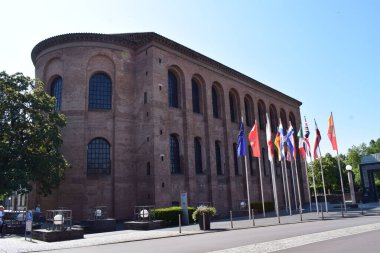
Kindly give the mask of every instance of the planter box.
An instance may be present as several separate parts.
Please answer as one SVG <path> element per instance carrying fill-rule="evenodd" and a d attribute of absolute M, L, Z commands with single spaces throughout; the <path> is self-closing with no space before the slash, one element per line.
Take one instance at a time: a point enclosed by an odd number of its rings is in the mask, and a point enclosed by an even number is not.
<path fill-rule="evenodd" d="M 71 230 L 61 231 L 51 231 L 53 230 L 40 229 L 32 231 L 32 238 L 38 240 L 49 242 L 61 241 L 77 239 L 83 239 L 84 237 L 84 233 L 83 229 L 77 228 L 72 228 Z"/>
<path fill-rule="evenodd" d="M 162 220 L 157 220 L 153 221 L 132 221 L 124 222 L 124 229 L 129 230 L 152 230 L 162 228 L 164 228 L 168 226 L 168 224 L 166 221 Z"/>

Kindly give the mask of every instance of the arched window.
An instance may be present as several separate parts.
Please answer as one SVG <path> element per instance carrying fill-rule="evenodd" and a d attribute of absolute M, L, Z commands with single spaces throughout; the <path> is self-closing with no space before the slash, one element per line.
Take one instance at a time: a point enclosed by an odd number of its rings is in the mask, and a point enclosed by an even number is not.
<path fill-rule="evenodd" d="M 237 154 L 237 144 L 235 143 L 233 143 L 233 153 L 234 163 L 234 167 L 235 175 L 239 175 L 238 159 Z"/>
<path fill-rule="evenodd" d="M 102 73 L 97 73 L 99 74 L 95 74 L 90 78 L 89 87 L 89 109 L 104 109 L 106 110 L 111 109 L 112 99 L 112 84 L 111 80 L 107 75 Z"/>
<path fill-rule="evenodd" d="M 288 128 L 288 126 L 286 114 L 284 109 L 281 109 L 280 112 L 280 116 L 281 122 L 285 131 L 286 132 Z"/>
<path fill-rule="evenodd" d="M 251 97 L 247 95 L 244 99 L 245 112 L 246 120 L 246 125 L 249 126 L 253 126 L 254 122 L 254 110 L 253 103 Z"/>
<path fill-rule="evenodd" d="M 180 165 L 180 157 L 179 142 L 177 137 L 175 134 L 171 134 L 170 137 L 170 169 L 172 174 L 177 174 L 181 172 Z"/>
<path fill-rule="evenodd" d="M 200 100 L 200 88 L 198 82 L 196 80 L 192 79 L 192 94 L 193 112 L 196 113 L 201 113 Z"/>
<path fill-rule="evenodd" d="M 58 78 L 55 78 L 51 85 L 50 90 L 50 95 L 56 99 L 55 102 L 55 109 L 56 111 L 60 111 L 61 109 L 61 105 L 62 87 L 62 78 L 60 77 L 56 77 Z"/>
<path fill-rule="evenodd" d="M 259 100 L 258 104 L 259 120 L 260 129 L 263 130 L 265 129 L 266 119 L 265 112 L 266 114 L 265 106 L 264 102 L 261 100 Z"/>
<path fill-rule="evenodd" d="M 248 150 L 249 162 L 250 174 L 252 175 L 254 174 L 253 159 L 253 154 L 251 145 L 248 145 Z"/>
<path fill-rule="evenodd" d="M 277 132 L 278 122 L 277 112 L 276 109 L 273 104 L 271 104 L 269 110 L 270 108 L 270 121 L 271 129 L 272 133 L 276 133 Z"/>
<path fill-rule="evenodd" d="M 179 108 L 179 89 L 178 84 L 179 86 L 178 80 L 176 76 L 172 71 L 168 71 L 168 91 L 169 107 L 172 107 Z"/>
<path fill-rule="evenodd" d="M 230 110 L 231 123 L 232 122 L 238 122 L 238 117 L 237 102 L 237 98 L 235 94 L 231 92 L 229 94 Z"/>
<path fill-rule="evenodd" d="M 196 174 L 201 174 L 203 173 L 202 158 L 202 153 L 201 144 L 199 138 L 194 138 L 194 146 L 195 164 Z"/>
<path fill-rule="evenodd" d="M 94 138 L 96 139 L 92 139 L 88 145 L 87 150 L 87 174 L 110 174 L 111 168 L 110 149 L 110 145 L 107 140 L 106 140 L 102 138 Z"/>
<path fill-rule="evenodd" d="M 215 143 L 215 153 L 216 163 L 217 175 L 222 175 L 223 173 L 222 168 L 221 153 L 220 144 L 217 140 Z"/>
<path fill-rule="evenodd" d="M 219 104 L 220 104 L 217 90 L 216 90 L 215 86 L 212 86 L 212 102 L 213 114 L 214 118 L 218 118 L 220 117 Z"/>

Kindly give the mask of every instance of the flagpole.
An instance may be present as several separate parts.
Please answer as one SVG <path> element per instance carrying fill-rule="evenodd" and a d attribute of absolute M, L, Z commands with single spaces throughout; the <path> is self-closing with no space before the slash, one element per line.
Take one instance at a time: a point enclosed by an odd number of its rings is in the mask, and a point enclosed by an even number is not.
<path fill-rule="evenodd" d="M 316 205 L 317 215 L 319 215 L 319 211 L 318 202 L 316 189 L 315 180 L 314 172 L 314 168 L 313 163 L 311 167 L 312 171 L 312 175 L 313 185 L 314 191 L 315 201 Z M 312 156 L 311 158 L 310 156 L 311 162 L 313 162 Z"/>
<path fill-rule="evenodd" d="M 295 166 L 296 178 L 298 192 L 299 204 L 299 212 L 301 216 L 301 222 L 302 220 L 302 202 L 301 198 L 300 187 L 298 175 L 296 157 L 293 157 Z"/>
<path fill-rule="evenodd" d="M 245 164 L 245 168 L 246 178 L 247 190 L 248 206 L 249 216 L 249 220 L 251 220 L 251 211 L 250 198 L 249 183 L 248 176 L 247 161 L 246 155 L 244 156 Z"/>
<path fill-rule="evenodd" d="M 318 144 L 319 155 L 320 153 L 320 160 L 319 158 L 321 169 L 321 174 L 323 186 L 324 195 L 325 205 L 326 211 L 328 214 L 328 209 L 327 200 L 325 186 L 324 176 L 322 162 L 322 158 L 320 148 Z"/>
<path fill-rule="evenodd" d="M 272 184 L 274 196 L 276 212 L 278 219 L 279 224 L 280 222 L 279 210 L 278 205 L 277 190 L 276 183 L 273 161 L 274 160 L 270 161 L 271 167 L 272 180 Z"/>
<path fill-rule="evenodd" d="M 287 165 L 286 161 L 284 161 L 285 169 L 286 182 L 287 188 L 288 199 L 289 207 L 290 215 L 292 215 L 292 210 L 291 206 L 290 193 L 289 187 L 288 176 L 287 169 Z"/>
<path fill-rule="evenodd" d="M 282 176 L 283 187 L 284 189 L 284 193 L 286 208 L 287 212 L 289 212 L 288 207 L 288 198 L 286 190 L 285 178 L 284 167 L 282 159 L 280 162 L 281 162 Z"/>
<path fill-rule="evenodd" d="M 308 176 L 308 172 L 307 159 L 306 161 L 307 157 L 306 159 L 307 154 L 305 154 L 305 160 L 304 158 L 305 163 L 306 173 L 306 179 L 308 190 L 309 202 L 310 208 L 310 212 L 312 212 L 311 194 L 310 189 L 310 185 Z"/>
<path fill-rule="evenodd" d="M 259 163 L 259 170 L 260 182 L 261 192 L 262 204 L 263 212 L 263 216 L 266 217 L 265 207 L 264 202 L 264 194 L 263 189 L 262 174 L 261 158 L 262 157 L 258 157 Z"/>
<path fill-rule="evenodd" d="M 247 163 L 246 152 L 244 155 L 245 166 L 246 184 L 247 196 L 248 200 L 247 201 L 249 216 L 249 220 L 251 220 L 251 213 L 250 196 L 249 185 L 248 174 Z M 243 135 L 242 138 L 244 138 L 242 142 L 245 145 L 245 134 L 243 131 Z M 243 129 L 244 120 L 243 122 L 243 117 L 241 117 L 241 121 L 242 127 Z M 245 146 L 243 147 L 246 148 Z"/>
<path fill-rule="evenodd" d="M 294 175 L 293 170 L 294 170 L 292 161 L 290 161 L 291 165 L 291 173 L 293 188 L 294 199 L 295 205 L 295 210 L 297 210 L 297 201 L 296 190 L 295 186 Z"/>
<path fill-rule="evenodd" d="M 340 159 L 339 154 L 337 146 L 336 148 L 337 156 L 339 172 L 340 176 L 341 188 L 342 194 L 342 198 L 344 206 L 345 212 L 347 212 L 346 203 L 345 201 L 344 190 L 342 176 L 341 168 L 340 163 Z M 331 117 L 334 128 L 334 130 L 335 136 L 336 136 L 334 120 L 333 121 L 332 111 L 331 113 Z"/>

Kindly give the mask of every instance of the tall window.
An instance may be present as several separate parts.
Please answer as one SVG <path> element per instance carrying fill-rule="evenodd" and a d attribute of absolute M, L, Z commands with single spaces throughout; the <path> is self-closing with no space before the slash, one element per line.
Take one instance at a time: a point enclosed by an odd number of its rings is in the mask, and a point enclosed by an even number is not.
<path fill-rule="evenodd" d="M 60 111 L 61 109 L 61 104 L 62 86 L 62 78 L 60 77 L 56 77 L 58 78 L 55 78 L 51 85 L 50 91 L 50 95 L 56 99 L 55 102 L 55 109 L 56 111 Z"/>
<path fill-rule="evenodd" d="M 287 131 L 288 127 L 288 124 L 286 114 L 284 109 L 281 109 L 280 112 L 280 116 L 281 122 L 285 131 Z"/>
<path fill-rule="evenodd" d="M 268 175 L 268 171 L 267 164 L 268 163 L 266 159 L 266 155 L 267 157 L 265 150 L 265 148 L 262 148 L 262 156 L 264 172 L 264 176 L 267 176 Z M 270 167 L 270 164 L 269 165 Z"/>
<path fill-rule="evenodd" d="M 237 144 L 235 143 L 233 143 L 233 153 L 234 163 L 234 167 L 235 175 L 239 175 L 238 159 L 237 154 Z"/>
<path fill-rule="evenodd" d="M 171 134 L 170 137 L 170 165 L 171 173 L 173 174 L 177 174 L 181 172 L 180 167 L 180 157 L 179 142 L 177 137 L 175 134 Z"/>
<path fill-rule="evenodd" d="M 202 162 L 202 155 L 201 144 L 199 138 L 195 138 L 194 141 L 194 148 L 195 160 L 195 164 L 196 174 L 201 174 L 203 173 Z"/>
<path fill-rule="evenodd" d="M 192 94 L 193 112 L 196 113 L 201 113 L 200 102 L 200 94 L 199 85 L 193 78 L 192 81 Z"/>
<path fill-rule="evenodd" d="M 179 108 L 178 89 L 178 80 L 176 76 L 173 72 L 169 71 L 168 74 L 168 91 L 169 107 L 172 107 Z"/>
<path fill-rule="evenodd" d="M 266 118 L 265 114 L 266 112 L 264 103 L 261 99 L 258 103 L 259 120 L 260 129 L 263 130 L 265 129 Z"/>
<path fill-rule="evenodd" d="M 270 105 L 270 113 L 269 118 L 270 116 L 270 121 L 271 129 L 272 133 L 276 133 L 277 131 L 278 122 L 277 117 L 278 119 L 277 114 L 277 112 L 275 107 L 273 106 L 275 105 Z"/>
<path fill-rule="evenodd" d="M 252 175 L 254 174 L 253 159 L 253 154 L 252 149 L 250 145 L 248 145 L 249 161 L 250 174 Z"/>
<path fill-rule="evenodd" d="M 112 99 L 112 84 L 111 80 L 107 75 L 102 73 L 97 73 L 99 74 L 95 74 L 90 78 L 89 89 L 89 109 L 111 109 Z"/>
<path fill-rule="evenodd" d="M 219 112 L 219 101 L 218 94 L 215 87 L 213 85 L 212 88 L 212 98 L 213 114 L 214 118 L 218 118 L 220 117 Z"/>
<path fill-rule="evenodd" d="M 220 144 L 217 140 L 215 143 L 215 151 L 216 163 L 217 175 L 222 175 L 223 173 L 222 168 L 221 153 Z"/>
<path fill-rule="evenodd" d="M 254 115 L 253 111 L 254 111 L 252 99 L 247 95 L 244 100 L 245 111 L 246 121 L 246 125 L 249 126 L 253 126 L 254 122 Z"/>
<path fill-rule="evenodd" d="M 87 148 L 87 174 L 110 174 L 111 167 L 110 150 L 110 145 L 105 139 L 101 138 L 94 138 L 96 139 L 92 139 Z"/>
<path fill-rule="evenodd" d="M 230 93 L 229 95 L 230 109 L 231 122 L 237 122 L 237 111 L 236 98 L 234 94 Z"/>

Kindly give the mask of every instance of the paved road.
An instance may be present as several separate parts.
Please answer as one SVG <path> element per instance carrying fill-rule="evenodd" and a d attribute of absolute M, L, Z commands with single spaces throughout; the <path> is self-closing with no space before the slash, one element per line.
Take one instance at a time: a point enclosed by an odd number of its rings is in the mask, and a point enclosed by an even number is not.
<path fill-rule="evenodd" d="M 212 233 L 189 235 L 190 236 L 177 237 L 112 244 L 52 251 L 50 252 L 89 252 L 93 253 L 102 252 L 128 252 L 149 253 L 154 252 L 161 253 L 179 252 L 183 253 L 210 252 L 226 253 L 251 252 L 272 252 L 276 251 L 283 252 L 322 252 L 326 253 L 331 252 L 379 252 L 380 244 L 379 236 L 380 234 L 380 221 L 379 216 L 368 216 L 362 217 L 320 221 L 254 228 L 250 228 Z"/>

